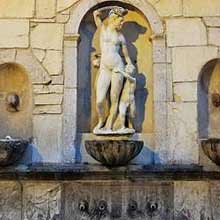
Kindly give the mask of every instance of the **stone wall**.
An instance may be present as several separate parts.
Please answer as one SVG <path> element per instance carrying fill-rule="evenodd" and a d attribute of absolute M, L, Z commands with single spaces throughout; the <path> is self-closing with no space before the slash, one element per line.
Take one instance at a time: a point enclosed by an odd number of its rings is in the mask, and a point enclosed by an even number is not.
<path fill-rule="evenodd" d="M 181 220 L 198 220 L 219 219 L 219 199 L 220 185 L 218 181 L 204 182 L 206 181 L 168 182 L 148 182 L 138 181 L 131 183 L 125 181 L 121 182 L 102 182 L 96 183 L 88 182 L 84 183 L 80 182 L 68 182 L 61 184 L 57 182 L 0 182 L 0 193 L 1 197 L 0 220 L 34 220 L 45 219 L 49 220 L 96 219 L 134 219 Z"/>
<path fill-rule="evenodd" d="M 36 162 L 53 162 L 70 161 L 74 163 L 77 150 L 75 145 L 77 133 L 76 123 L 77 111 L 77 48 L 79 37 L 78 29 L 82 18 L 88 10 L 99 3 L 107 2 L 105 0 L 93 1 L 88 2 L 83 0 L 49 0 L 45 1 L 37 0 L 1 0 L 0 5 L 0 27 L 3 31 L 0 37 L 0 63 L 13 62 L 21 64 L 28 72 L 33 85 L 33 97 L 34 101 L 33 112 L 33 132 L 34 140 L 31 161 Z M 123 0 L 122 2 L 130 4 L 142 11 L 152 28 L 154 89 L 154 139 L 155 145 L 149 146 L 156 154 L 158 160 L 154 159 L 155 163 L 199 164 L 199 150 L 197 108 L 198 97 L 197 92 L 197 85 L 201 69 L 207 62 L 220 56 L 220 13 L 218 0 L 209 1 L 187 0 L 176 0 L 171 2 L 167 0 L 140 0 L 135 1 Z"/>
<path fill-rule="evenodd" d="M 76 122 L 77 112 L 77 45 L 80 37 L 78 31 L 81 20 L 88 10 L 99 3 L 107 2 L 104 0 L 93 1 L 77 0 L 49 0 L 45 1 L 37 0 L 1 0 L 0 5 L 0 27 L 3 31 L 0 37 L 0 63 L 13 62 L 21 64 L 28 72 L 33 85 L 33 97 L 34 101 L 33 112 L 33 134 L 34 138 L 31 161 L 36 162 L 58 162 L 67 161 L 74 162 L 77 156 L 78 149 L 74 149 L 77 133 Z M 161 0 L 139 0 L 135 1 L 123 0 L 122 2 L 130 4 L 138 8 L 144 14 L 152 29 L 154 89 L 154 146 L 149 146 L 156 154 L 158 159 L 155 163 L 198 164 L 200 151 L 198 135 L 197 106 L 198 99 L 197 88 L 198 81 L 202 67 L 209 61 L 220 56 L 220 18 L 219 1 L 178 0 L 173 1 Z"/>
<path fill-rule="evenodd" d="M 83 134 L 77 133 L 77 118 L 79 111 L 77 107 L 77 100 L 79 93 L 77 74 L 78 44 L 80 40 L 79 29 L 81 21 L 88 11 L 97 5 L 109 2 L 106 0 L 0 0 L 0 65 L 6 63 L 16 63 L 21 65 L 25 70 L 32 84 L 33 102 L 32 117 L 33 141 L 21 163 L 57 163 L 59 167 L 64 162 L 95 163 L 80 146 L 77 138 L 95 138 L 90 134 Z M 152 61 L 154 112 L 154 133 L 138 134 L 133 138 L 146 140 L 143 152 L 137 160 L 133 162 L 143 165 L 156 164 L 203 165 L 205 170 L 218 171 L 215 177 L 219 175 L 219 168 L 207 158 L 201 150 L 198 129 L 198 83 L 203 66 L 211 60 L 220 58 L 220 0 L 209 1 L 203 0 L 124 0 L 120 2 L 131 5 L 141 11 L 149 23 L 152 31 Z M 75 181 L 38 181 L 30 180 L 8 181 L 1 177 L 0 186 L 0 220 L 32 220 L 109 219 L 202 220 L 218 220 L 220 215 L 219 206 L 220 186 L 219 181 L 205 179 L 198 181 L 183 180 L 155 181 L 138 180 L 126 181 L 105 181 L 95 180 L 79 181 L 84 171 L 80 172 Z M 13 175 L 19 178 L 18 171 L 22 173 L 24 167 L 20 164 L 19 169 L 14 171 Z M 90 166 L 94 172 L 96 167 Z M 58 179 L 60 173 L 56 173 Z M 88 208 L 80 209 L 88 205 Z"/>

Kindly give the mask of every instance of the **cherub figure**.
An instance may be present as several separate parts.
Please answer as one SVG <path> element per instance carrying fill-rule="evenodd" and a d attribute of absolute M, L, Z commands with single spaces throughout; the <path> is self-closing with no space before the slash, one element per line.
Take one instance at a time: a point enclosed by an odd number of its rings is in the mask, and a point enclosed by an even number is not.
<path fill-rule="evenodd" d="M 123 90 L 121 96 L 120 100 L 119 109 L 120 129 L 121 132 L 125 131 L 125 130 L 130 133 L 134 133 L 135 131 L 133 127 L 134 121 L 135 116 L 136 114 L 135 95 L 136 86 L 135 69 L 130 67 L 131 68 L 126 68 L 126 73 L 125 77 L 127 78 L 125 82 Z M 128 125 L 131 125 L 132 127 L 133 128 L 126 128 L 125 124 L 126 120 L 126 116 L 128 116 Z"/>

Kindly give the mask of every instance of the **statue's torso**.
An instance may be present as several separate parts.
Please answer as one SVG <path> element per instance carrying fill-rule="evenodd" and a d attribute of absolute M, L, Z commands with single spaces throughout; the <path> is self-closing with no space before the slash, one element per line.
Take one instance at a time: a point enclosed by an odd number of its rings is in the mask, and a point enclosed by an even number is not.
<path fill-rule="evenodd" d="M 124 65 L 122 59 L 120 55 L 120 49 L 122 45 L 123 41 L 123 35 L 119 32 L 110 30 L 108 27 L 103 26 L 101 30 L 100 38 L 101 56 L 101 65 L 104 65 L 112 69 L 116 67 L 123 67 Z"/>

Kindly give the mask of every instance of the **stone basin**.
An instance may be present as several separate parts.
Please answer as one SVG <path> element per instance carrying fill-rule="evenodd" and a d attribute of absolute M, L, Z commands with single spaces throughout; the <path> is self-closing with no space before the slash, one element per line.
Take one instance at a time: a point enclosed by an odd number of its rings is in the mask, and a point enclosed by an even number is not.
<path fill-rule="evenodd" d="M 29 143 L 30 142 L 26 140 L 14 139 L 0 139 L 0 166 L 6 166 L 11 165 L 18 161 L 23 155 Z"/>
<path fill-rule="evenodd" d="M 144 144 L 143 141 L 129 140 L 92 140 L 90 141 L 85 141 L 85 147 L 89 155 L 93 157 L 93 158 L 101 163 L 106 166 L 113 167 L 118 166 L 122 166 L 126 165 L 140 153 L 142 149 Z"/>
<path fill-rule="evenodd" d="M 201 140 L 201 142 L 202 148 L 207 157 L 211 160 L 216 164 L 220 166 L 220 139 L 218 138 L 209 138 L 211 139 L 207 139 Z"/>

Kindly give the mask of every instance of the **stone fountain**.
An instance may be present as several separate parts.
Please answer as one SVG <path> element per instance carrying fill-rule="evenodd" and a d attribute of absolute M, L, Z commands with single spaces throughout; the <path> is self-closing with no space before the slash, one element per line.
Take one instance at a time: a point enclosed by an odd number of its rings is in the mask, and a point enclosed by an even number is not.
<path fill-rule="evenodd" d="M 29 137 L 32 137 L 32 126 L 31 117 L 32 113 L 31 88 L 29 79 L 26 70 L 22 66 L 15 63 L 5 63 L 0 66 L 0 106 L 1 110 L 0 117 L 0 128 L 1 132 L 0 137 L 0 166 L 4 166 L 13 165 L 20 159 L 21 159 L 29 143 Z"/>
<path fill-rule="evenodd" d="M 104 136 L 108 136 L 110 139 L 103 140 L 85 141 L 85 146 L 88 153 L 95 159 L 105 165 L 110 166 L 116 166 L 125 165 L 139 154 L 143 147 L 143 142 L 141 141 L 115 139 L 114 136 L 132 135 L 136 132 L 134 126 L 134 120 L 136 116 L 135 94 L 136 84 L 136 69 L 129 55 L 125 37 L 121 31 L 125 15 L 126 15 L 128 11 L 122 7 L 114 6 L 109 7 L 105 7 L 95 11 L 93 14 L 96 26 L 101 29 L 100 36 L 100 41 L 101 55 L 96 57 L 93 63 L 99 72 L 96 85 L 96 107 L 98 118 L 98 122 L 93 131 L 94 135 Z M 102 21 L 102 12 L 108 10 L 107 24 Z M 123 52 L 123 59 L 120 53 L 121 49 Z M 106 110 L 106 102 L 108 102 L 108 110 Z"/>
<path fill-rule="evenodd" d="M 111 140 L 95 141 L 86 141 L 85 144 L 86 149 L 89 154 L 96 160 L 107 166 L 112 166 L 110 167 L 127 165 L 129 161 L 130 161 L 136 157 L 141 151 L 143 147 L 143 143 L 142 141 L 122 140 L 113 140 L 109 139 Z"/>
<path fill-rule="evenodd" d="M 211 160 L 216 164 L 220 166 L 220 139 L 218 138 L 212 138 L 208 139 L 202 140 L 201 141 L 202 148 L 207 157 Z"/>
<path fill-rule="evenodd" d="M 20 139 L 13 139 L 9 137 L 4 138 L 6 139 L 0 139 L 0 166 L 6 166 L 14 164 L 20 159 L 21 159 L 29 143 L 29 141 Z"/>
<path fill-rule="evenodd" d="M 202 107 L 201 105 L 199 110 L 200 116 L 200 133 L 202 137 L 200 140 L 202 149 L 206 156 L 213 162 L 218 165 L 220 165 L 220 128 L 219 124 L 220 116 L 220 79 L 219 75 L 220 71 L 220 60 L 216 59 L 207 63 L 204 67 L 202 71 L 201 82 L 201 89 L 204 93 L 200 93 L 199 99 L 201 103 L 204 103 Z"/>

